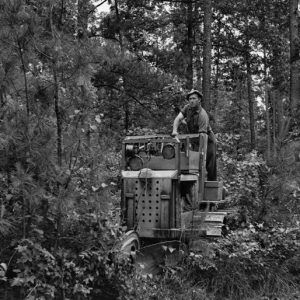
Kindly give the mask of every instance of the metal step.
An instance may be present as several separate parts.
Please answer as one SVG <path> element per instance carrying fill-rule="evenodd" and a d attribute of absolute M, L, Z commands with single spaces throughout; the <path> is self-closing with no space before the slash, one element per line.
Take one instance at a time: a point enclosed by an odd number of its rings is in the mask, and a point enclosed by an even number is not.
<path fill-rule="evenodd" d="M 194 223 L 204 222 L 207 223 L 207 222 L 212 223 L 219 223 L 223 224 L 224 219 L 226 215 L 227 214 L 221 213 L 217 213 L 219 212 L 213 213 L 215 212 L 210 212 L 206 213 L 204 212 L 202 213 L 197 213 L 197 215 L 194 215 L 194 217 L 192 221 Z"/>
<path fill-rule="evenodd" d="M 206 233 L 207 236 L 210 237 L 221 237 L 222 235 L 222 226 L 218 227 L 217 226 L 215 227 L 211 227 L 207 228 Z"/>
<path fill-rule="evenodd" d="M 196 231 L 194 232 L 200 231 L 204 231 L 206 237 L 221 237 L 222 235 L 222 230 L 223 224 L 211 224 L 203 223 L 199 226 L 195 225 L 190 227 L 189 230 L 193 231 L 194 230 Z"/>
<path fill-rule="evenodd" d="M 221 204 L 226 203 L 229 201 L 227 200 L 215 200 L 217 201 L 209 200 L 205 200 L 205 199 L 201 201 L 200 204 L 204 203 L 205 204 Z"/>
<path fill-rule="evenodd" d="M 235 213 L 239 210 L 236 209 L 217 209 L 219 210 L 215 212 L 225 213 L 226 215 L 230 214 Z"/>

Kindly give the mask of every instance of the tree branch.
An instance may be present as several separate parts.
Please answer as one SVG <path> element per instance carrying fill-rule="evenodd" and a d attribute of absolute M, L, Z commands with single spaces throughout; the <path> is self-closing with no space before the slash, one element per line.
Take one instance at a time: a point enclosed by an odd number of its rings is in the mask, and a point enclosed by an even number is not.
<path fill-rule="evenodd" d="M 158 122 L 159 120 L 156 115 L 155 115 L 151 109 L 150 109 L 144 104 L 134 96 L 131 94 L 127 92 L 125 92 L 127 96 L 129 97 L 143 107 L 150 113 L 152 117 L 154 117 Z M 109 87 L 116 90 L 120 92 L 124 92 L 125 91 L 123 91 L 119 88 L 115 86 L 111 85 L 103 84 L 97 86 L 100 87 Z"/>
<path fill-rule="evenodd" d="M 92 9 L 88 12 L 88 15 L 95 11 L 95 10 L 106 2 L 107 2 L 107 0 L 103 0 L 100 4 L 97 5 Z"/>

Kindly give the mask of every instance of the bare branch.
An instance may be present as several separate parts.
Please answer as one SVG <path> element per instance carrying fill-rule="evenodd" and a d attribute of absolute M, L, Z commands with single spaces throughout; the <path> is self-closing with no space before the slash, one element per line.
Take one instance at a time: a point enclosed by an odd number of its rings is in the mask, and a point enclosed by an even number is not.
<path fill-rule="evenodd" d="M 88 15 L 94 12 L 95 10 L 106 2 L 107 2 L 107 0 L 103 0 L 100 4 L 96 5 L 95 7 L 88 12 Z"/>

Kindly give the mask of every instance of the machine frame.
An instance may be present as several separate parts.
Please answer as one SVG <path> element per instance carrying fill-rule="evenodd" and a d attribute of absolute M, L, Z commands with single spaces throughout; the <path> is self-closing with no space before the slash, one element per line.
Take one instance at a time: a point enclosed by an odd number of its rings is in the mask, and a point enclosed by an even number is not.
<path fill-rule="evenodd" d="M 191 239 L 195 237 L 212 236 L 220 236 L 224 218 L 227 213 L 215 210 L 222 202 L 222 183 L 206 181 L 206 163 L 207 133 L 180 135 L 175 139 L 167 135 L 143 136 L 130 136 L 125 138 L 122 147 L 122 190 L 121 201 L 122 219 L 128 230 L 133 232 L 141 238 L 156 238 L 165 240 L 178 239 Z M 191 144 L 196 144 L 198 152 L 192 150 Z"/>

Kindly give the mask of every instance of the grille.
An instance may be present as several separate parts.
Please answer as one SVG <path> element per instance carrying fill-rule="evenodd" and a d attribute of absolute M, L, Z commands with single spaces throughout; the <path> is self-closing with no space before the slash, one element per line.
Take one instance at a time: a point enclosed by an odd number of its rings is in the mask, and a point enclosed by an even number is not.
<path fill-rule="evenodd" d="M 136 223 L 142 227 L 147 228 L 159 228 L 160 224 L 161 190 L 161 179 L 143 179 L 135 180 L 135 217 Z"/>

